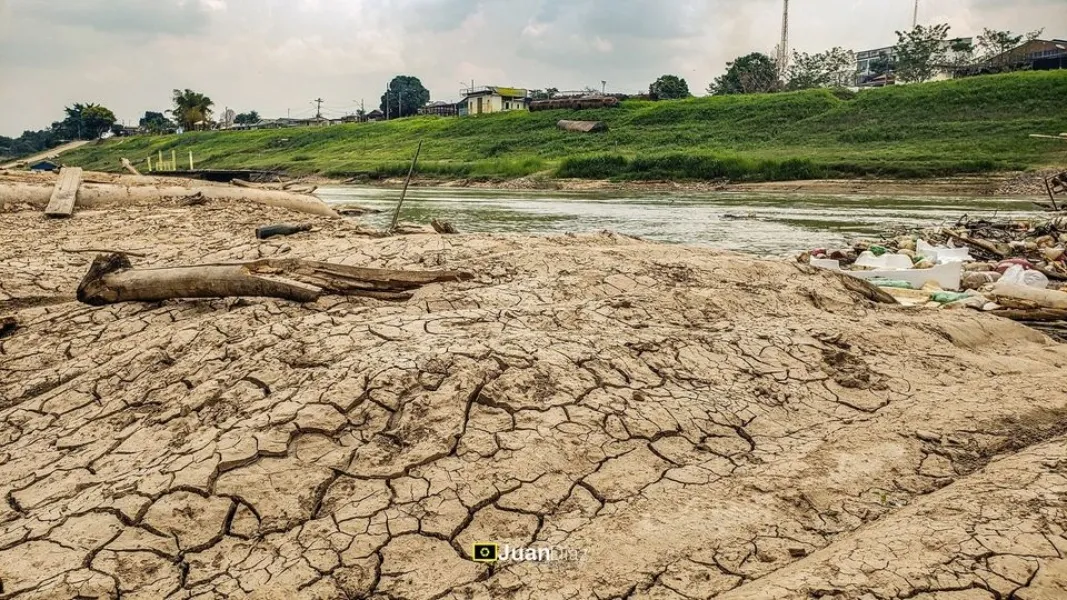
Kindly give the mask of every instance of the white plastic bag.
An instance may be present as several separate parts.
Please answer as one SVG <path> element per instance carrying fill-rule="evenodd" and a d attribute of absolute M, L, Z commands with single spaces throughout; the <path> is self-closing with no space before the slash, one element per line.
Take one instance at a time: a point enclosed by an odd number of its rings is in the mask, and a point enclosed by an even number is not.
<path fill-rule="evenodd" d="M 1049 281 L 1045 275 L 1037 271 L 1027 270 L 1019 265 L 1014 265 L 1005 272 L 999 281 L 1007 284 L 1025 286 L 1040 289 L 1047 289 Z"/>

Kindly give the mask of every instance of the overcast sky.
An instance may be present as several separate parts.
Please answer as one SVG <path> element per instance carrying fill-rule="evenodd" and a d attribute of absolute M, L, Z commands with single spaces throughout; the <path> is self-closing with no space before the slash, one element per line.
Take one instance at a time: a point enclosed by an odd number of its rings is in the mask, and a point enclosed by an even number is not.
<path fill-rule="evenodd" d="M 120 120 L 135 122 L 145 111 L 169 109 L 172 88 L 191 88 L 211 96 L 219 113 L 226 107 L 273 117 L 314 115 L 313 98 L 322 97 L 328 117 L 352 112 L 363 98 L 369 110 L 378 105 L 381 92 L 394 74 L 417 75 L 437 100 L 458 100 L 461 82 L 533 88 L 579 89 L 606 81 L 609 91 L 636 92 L 665 72 L 686 77 L 693 92 L 699 95 L 730 59 L 751 51 L 772 52 L 780 33 L 782 0 L 0 0 L 0 135 L 16 135 L 26 128 L 40 129 L 61 118 L 63 106 L 75 102 L 98 102 L 112 109 Z M 792 0 L 791 45 L 801 51 L 816 52 L 836 45 L 856 50 L 893 44 L 894 30 L 911 27 L 912 0 Z M 1051 25 L 1046 37 L 1067 37 L 1067 0 L 921 0 L 920 22 L 950 22 L 953 36 L 973 35 L 986 26 L 1023 32 Z"/>

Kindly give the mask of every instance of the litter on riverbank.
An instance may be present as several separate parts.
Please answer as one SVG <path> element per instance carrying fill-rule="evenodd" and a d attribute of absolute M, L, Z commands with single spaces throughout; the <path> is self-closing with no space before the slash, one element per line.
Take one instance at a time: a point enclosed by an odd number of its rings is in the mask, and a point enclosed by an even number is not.
<path fill-rule="evenodd" d="M 951 227 L 940 227 L 898 235 L 888 235 L 882 240 L 859 240 L 849 248 L 829 250 L 817 249 L 799 256 L 797 260 L 822 268 L 845 271 L 848 275 L 868 280 L 907 305 L 921 305 L 931 308 L 968 308 L 985 311 L 1015 320 L 1039 324 L 1040 328 L 1064 338 L 1067 332 L 1067 216 L 1037 220 L 1001 221 L 963 218 Z"/>

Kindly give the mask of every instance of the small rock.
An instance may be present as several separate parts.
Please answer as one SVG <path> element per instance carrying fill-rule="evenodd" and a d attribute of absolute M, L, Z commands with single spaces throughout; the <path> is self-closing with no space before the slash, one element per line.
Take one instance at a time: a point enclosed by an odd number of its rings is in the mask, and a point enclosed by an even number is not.
<path fill-rule="evenodd" d="M 941 435 L 925 430 L 916 430 L 915 434 L 917 438 L 923 441 L 941 444 Z"/>

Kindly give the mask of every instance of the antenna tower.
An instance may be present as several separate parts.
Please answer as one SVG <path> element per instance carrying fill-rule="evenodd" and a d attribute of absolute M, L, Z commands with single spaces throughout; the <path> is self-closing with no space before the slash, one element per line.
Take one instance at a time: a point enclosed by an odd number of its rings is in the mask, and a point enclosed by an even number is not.
<path fill-rule="evenodd" d="M 785 79 L 789 58 L 789 0 L 783 0 L 784 7 L 783 12 L 782 31 L 780 43 L 778 47 L 777 64 L 780 81 Z"/>

